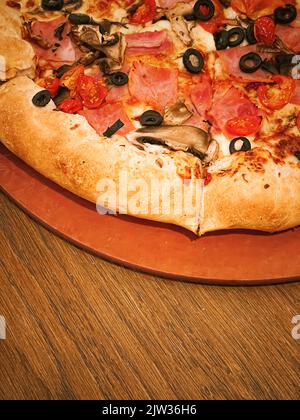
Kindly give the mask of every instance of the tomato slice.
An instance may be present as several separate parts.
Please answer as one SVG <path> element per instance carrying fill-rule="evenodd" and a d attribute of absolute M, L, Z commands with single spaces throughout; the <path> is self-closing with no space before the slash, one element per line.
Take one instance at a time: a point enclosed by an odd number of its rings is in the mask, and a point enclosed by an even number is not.
<path fill-rule="evenodd" d="M 58 107 L 59 110 L 65 112 L 65 113 L 74 114 L 78 112 L 83 109 L 83 105 L 81 100 L 77 98 L 75 99 L 67 99 L 61 103 Z"/>
<path fill-rule="evenodd" d="M 206 172 L 204 182 L 204 186 L 205 186 L 209 185 L 213 178 L 212 174 L 207 171 Z"/>
<path fill-rule="evenodd" d="M 72 98 L 76 97 L 77 91 L 76 93 L 77 86 L 77 82 L 79 77 L 84 74 L 84 67 L 83 65 L 79 65 L 72 68 L 64 74 L 60 80 L 60 82 L 61 86 L 65 87 L 70 90 L 70 95 Z"/>
<path fill-rule="evenodd" d="M 261 124 L 261 117 L 257 116 L 246 116 L 244 117 L 239 117 L 231 119 L 228 121 L 225 128 L 230 134 L 240 136 L 247 136 L 255 134 L 259 131 Z"/>
<path fill-rule="evenodd" d="M 60 84 L 60 80 L 56 77 L 54 78 L 42 78 L 37 81 L 37 84 L 41 87 L 42 87 L 49 91 L 52 97 L 55 97 L 58 91 Z"/>
<path fill-rule="evenodd" d="M 202 22 L 200 23 L 201 27 L 207 31 L 213 34 L 219 30 L 219 29 L 223 24 L 224 18 L 217 16 L 215 17 L 213 17 L 210 21 L 206 22 Z"/>
<path fill-rule="evenodd" d="M 52 97 L 55 97 L 58 91 L 60 84 L 60 80 L 56 77 L 52 79 L 49 78 L 45 79 L 45 89 L 47 89 L 50 93 Z"/>
<path fill-rule="evenodd" d="M 294 91 L 295 87 L 295 82 L 292 78 L 285 76 L 277 75 L 272 78 L 274 85 L 265 85 L 259 86 L 258 91 L 258 97 L 263 106 L 272 110 L 279 110 L 289 103 L 291 96 Z"/>
<path fill-rule="evenodd" d="M 77 91 L 81 98 L 82 98 L 83 104 L 86 108 L 91 109 L 95 109 L 100 107 L 108 93 L 106 88 L 102 84 L 102 83 L 91 76 L 84 75 L 80 75 L 77 82 Z"/>
<path fill-rule="evenodd" d="M 137 24 L 144 24 L 151 21 L 155 18 L 156 14 L 156 0 L 144 0 L 143 4 L 139 7 L 135 13 L 131 16 L 129 18 L 130 23 Z"/>
<path fill-rule="evenodd" d="M 276 26 L 273 20 L 269 17 L 262 17 L 258 19 L 257 19 L 254 25 L 254 30 L 255 36 L 258 42 L 267 45 L 273 45 L 275 41 L 276 37 L 275 36 L 275 32 Z"/>

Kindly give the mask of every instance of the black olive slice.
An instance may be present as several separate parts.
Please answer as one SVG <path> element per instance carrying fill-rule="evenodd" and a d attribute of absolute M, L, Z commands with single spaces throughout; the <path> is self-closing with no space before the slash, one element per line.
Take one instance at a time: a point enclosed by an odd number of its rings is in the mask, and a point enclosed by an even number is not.
<path fill-rule="evenodd" d="M 127 74 L 122 72 L 116 72 L 110 75 L 110 79 L 111 83 L 117 86 L 123 86 L 127 84 L 128 84 L 129 79 Z"/>
<path fill-rule="evenodd" d="M 243 43 L 243 42 L 245 39 L 245 32 L 243 28 L 239 27 L 235 27 L 228 31 L 228 43 L 229 47 L 236 47 Z"/>
<path fill-rule="evenodd" d="M 100 33 L 103 35 L 109 34 L 111 29 L 112 23 L 112 22 L 106 19 L 103 19 L 102 21 L 98 23 Z"/>
<path fill-rule="evenodd" d="M 249 140 L 247 138 L 243 137 L 238 137 L 234 139 L 230 142 L 230 144 L 229 149 L 231 154 L 237 153 L 243 151 L 241 152 L 246 152 L 251 150 L 251 144 Z M 236 147 L 237 143 L 239 143 L 240 142 L 244 143 L 241 145 L 243 146 L 238 149 Z"/>
<path fill-rule="evenodd" d="M 62 9 L 64 4 L 63 0 L 42 0 L 42 4 L 41 2 L 42 7 L 44 10 L 53 11 L 58 11 Z"/>
<path fill-rule="evenodd" d="M 140 117 L 140 122 L 142 126 L 150 127 L 153 126 L 159 126 L 163 123 L 163 119 L 162 115 L 158 112 L 157 111 L 149 110 L 142 114 L 141 119 Z"/>
<path fill-rule="evenodd" d="M 193 74 L 197 74 L 201 72 L 203 70 L 204 66 L 204 59 L 202 55 L 198 50 L 191 48 L 184 53 L 183 58 L 183 62 L 185 67 L 189 72 Z"/>
<path fill-rule="evenodd" d="M 56 76 L 60 79 L 64 74 L 72 68 L 72 66 L 70 65 L 62 65 L 62 66 L 58 68 L 58 69 L 54 71 Z"/>
<path fill-rule="evenodd" d="M 49 103 L 51 99 L 51 95 L 49 91 L 47 90 L 42 90 L 44 91 L 39 91 L 32 99 L 33 104 L 38 107 L 44 107 Z"/>
<path fill-rule="evenodd" d="M 263 62 L 261 58 L 258 54 L 254 53 L 249 53 L 241 57 L 240 62 L 240 68 L 243 72 L 248 73 L 253 73 L 257 71 L 257 70 L 261 68 Z"/>
<path fill-rule="evenodd" d="M 277 61 L 279 65 L 291 65 L 294 57 L 294 54 L 289 54 L 281 53 L 276 56 L 276 61 Z"/>
<path fill-rule="evenodd" d="M 296 151 L 294 154 L 294 155 L 300 162 L 300 151 Z"/>
<path fill-rule="evenodd" d="M 68 17 L 69 22 L 75 25 L 87 25 L 91 23 L 92 19 L 91 17 L 85 14 L 79 13 L 71 13 Z"/>
<path fill-rule="evenodd" d="M 267 60 L 267 59 L 263 61 L 261 68 L 266 71 L 274 75 L 279 74 L 279 70 L 278 69 L 272 60 Z"/>
<path fill-rule="evenodd" d="M 220 3 L 226 8 L 230 7 L 231 5 L 231 0 L 219 0 Z"/>
<path fill-rule="evenodd" d="M 215 7 L 212 1 L 210 0 L 198 0 L 195 5 L 194 8 L 194 15 L 198 20 L 205 21 L 205 22 L 211 20 L 215 13 Z"/>
<path fill-rule="evenodd" d="M 278 65 L 279 69 L 279 73 L 283 75 L 289 75 L 291 70 L 295 65 L 294 61 L 293 63 L 294 55 L 295 54 L 280 54 L 276 56 L 276 61 Z"/>
<path fill-rule="evenodd" d="M 219 31 L 215 33 L 214 32 L 214 37 L 216 48 L 218 51 L 227 49 L 227 48 L 229 45 L 229 35 L 227 31 L 223 30 L 224 31 Z"/>
<path fill-rule="evenodd" d="M 54 102 L 57 107 L 63 102 L 67 99 L 70 99 L 70 92 L 67 88 L 63 87 L 59 87 L 59 89 L 56 95 L 53 99 Z"/>
<path fill-rule="evenodd" d="M 196 19 L 195 15 L 193 14 L 186 14 L 184 17 L 185 20 L 188 21 L 195 21 Z"/>
<path fill-rule="evenodd" d="M 247 27 L 246 32 L 246 38 L 248 42 L 250 45 L 254 45 L 257 44 L 257 40 L 255 36 L 254 27 L 254 23 L 252 23 Z"/>
<path fill-rule="evenodd" d="M 119 131 L 125 124 L 119 119 L 110 127 L 108 127 L 108 128 L 103 134 L 104 137 L 111 137 Z"/>
<path fill-rule="evenodd" d="M 160 140 L 156 138 L 147 136 L 143 136 L 136 139 L 138 142 L 143 144 L 147 143 L 153 145 L 163 145 L 163 142 Z"/>
<path fill-rule="evenodd" d="M 288 4 L 284 7 L 280 7 L 275 10 L 274 15 L 275 22 L 279 24 L 289 24 L 293 22 L 297 17 L 297 10 L 295 6 L 290 4 Z"/>

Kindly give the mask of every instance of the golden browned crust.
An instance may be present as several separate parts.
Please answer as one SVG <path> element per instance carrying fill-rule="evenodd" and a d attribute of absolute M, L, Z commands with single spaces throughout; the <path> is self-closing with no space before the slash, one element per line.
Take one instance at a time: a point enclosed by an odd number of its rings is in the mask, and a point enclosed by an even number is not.
<path fill-rule="evenodd" d="M 203 207 L 200 228 L 201 234 L 212 231 L 227 229 L 247 229 L 274 232 L 282 231 L 300 225 L 300 169 L 297 165 L 297 162 L 278 165 L 273 159 L 271 153 L 261 148 L 257 148 L 249 152 L 236 154 L 218 161 L 209 169 L 212 179 L 204 189 Z"/>
<path fill-rule="evenodd" d="M 33 78 L 35 75 L 35 64 L 34 59 L 35 55 L 32 46 L 27 42 L 22 39 L 21 30 L 22 24 L 19 12 L 15 9 L 8 7 L 5 0 L 0 0 L 0 81 L 5 81 L 20 75 L 26 75 Z"/>
<path fill-rule="evenodd" d="M 130 191 L 128 193 L 128 207 L 124 198 L 123 186 L 119 186 L 123 194 L 117 204 L 117 210 L 126 213 L 142 218 L 175 224 L 186 228 L 194 232 L 198 231 L 201 201 L 197 196 L 200 190 L 196 188 L 197 179 L 196 168 L 192 168 L 192 180 L 189 184 L 189 191 L 193 191 L 191 205 L 185 205 L 185 212 L 177 214 L 177 210 L 173 208 L 168 212 L 169 201 L 172 207 L 183 188 L 184 182 L 177 174 L 176 160 L 180 159 L 180 152 L 174 154 L 166 153 L 154 154 L 140 150 L 125 139 L 118 137 L 111 139 L 101 137 L 92 129 L 84 118 L 78 115 L 71 115 L 56 111 L 53 103 L 48 104 L 46 108 L 36 108 L 32 102 L 32 97 L 41 89 L 26 77 L 20 77 L 6 83 L 0 89 L 0 139 L 12 152 L 42 174 L 58 184 L 79 196 L 103 206 L 109 206 L 102 195 L 99 199 L 99 181 L 107 180 L 108 184 L 113 183 L 107 196 L 112 204 L 114 197 L 114 186 L 118 187 L 127 176 Z M 162 184 L 169 181 L 171 185 L 171 200 L 156 199 L 157 188 L 153 185 L 153 181 Z M 139 184 L 133 185 L 141 181 L 146 188 L 138 191 Z M 135 204 L 141 208 L 140 214 L 136 214 Z"/>

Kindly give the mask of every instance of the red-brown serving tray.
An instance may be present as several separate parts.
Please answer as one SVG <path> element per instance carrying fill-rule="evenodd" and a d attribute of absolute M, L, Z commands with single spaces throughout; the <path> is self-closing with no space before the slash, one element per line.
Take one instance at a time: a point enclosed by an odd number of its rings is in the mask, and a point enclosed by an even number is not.
<path fill-rule="evenodd" d="M 77 197 L 44 178 L 14 156 L 0 144 L 0 185 L 3 191 L 27 213 L 49 229 L 72 243 L 101 257 L 124 266 L 165 277 L 179 280 L 213 284 L 234 285 L 250 285 L 280 283 L 300 280 L 300 229 L 272 235 L 242 231 L 215 233 L 199 238 L 181 229 L 166 225 L 144 221 L 122 216 L 100 216 L 96 211 L 95 206 Z"/>

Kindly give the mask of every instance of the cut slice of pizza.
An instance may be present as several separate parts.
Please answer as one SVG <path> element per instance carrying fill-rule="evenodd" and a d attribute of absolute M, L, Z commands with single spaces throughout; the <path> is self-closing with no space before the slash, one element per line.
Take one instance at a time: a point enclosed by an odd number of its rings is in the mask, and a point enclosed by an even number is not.
<path fill-rule="evenodd" d="M 21 77 L 10 81 L 0 88 L 0 110 L 6 109 L 0 116 L 1 138 L 4 144 L 15 154 L 43 175 L 79 196 L 96 203 L 98 207 L 120 213 L 182 226 L 196 233 L 198 229 L 201 200 L 201 161 L 192 155 L 179 151 L 172 151 L 161 146 L 155 146 L 155 150 L 134 141 L 129 142 L 126 138 L 116 135 L 112 138 L 106 138 L 98 135 L 83 116 L 57 112 L 55 104 L 51 101 L 43 108 L 34 105 L 32 99 L 38 94 L 44 91 L 27 78 Z"/>

